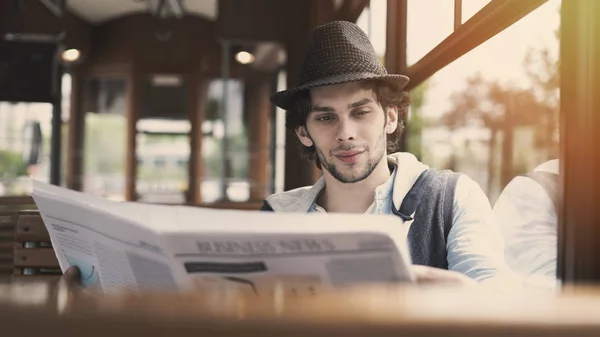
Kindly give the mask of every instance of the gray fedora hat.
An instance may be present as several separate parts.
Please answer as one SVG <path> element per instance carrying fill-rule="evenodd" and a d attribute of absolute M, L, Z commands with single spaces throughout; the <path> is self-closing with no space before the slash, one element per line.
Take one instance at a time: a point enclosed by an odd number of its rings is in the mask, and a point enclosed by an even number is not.
<path fill-rule="evenodd" d="M 318 27 L 313 30 L 303 62 L 300 68 L 296 87 L 277 92 L 271 95 L 271 102 L 281 108 L 287 110 L 291 109 L 298 94 L 305 90 L 316 87 L 357 81 L 362 80 L 378 79 L 395 82 L 401 89 L 409 82 L 409 78 L 403 75 L 389 74 L 379 60 L 369 39 L 362 29 L 353 23 L 345 21 L 334 21 Z"/>

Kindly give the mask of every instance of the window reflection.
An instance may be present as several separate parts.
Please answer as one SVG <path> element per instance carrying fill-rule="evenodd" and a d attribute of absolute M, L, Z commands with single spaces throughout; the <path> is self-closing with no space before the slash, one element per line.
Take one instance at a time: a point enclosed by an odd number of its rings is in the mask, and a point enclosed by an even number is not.
<path fill-rule="evenodd" d="M 428 53 L 454 31 L 454 1 L 422 0 L 407 0 L 407 12 L 409 13 L 407 19 L 407 62 L 409 66 L 415 63 Z"/>
<path fill-rule="evenodd" d="M 467 21 L 480 10 L 488 4 L 489 4 L 491 0 L 463 0 L 462 3 L 462 23 L 466 22 Z"/>
<path fill-rule="evenodd" d="M 113 200 L 124 200 L 125 194 L 126 127 L 127 125 L 125 113 L 126 109 L 126 80 L 119 78 L 93 78 L 86 83 L 85 109 L 84 172 L 83 188 L 84 192 L 104 197 Z"/>
<path fill-rule="evenodd" d="M 8 102 L 0 102 L 0 196 L 29 194 L 31 190 L 30 178 L 49 183 L 50 171 L 52 128 L 52 105 L 48 103 Z M 65 154 L 68 135 L 67 126 L 69 117 L 71 86 L 71 74 L 64 74 L 62 78 L 62 111 L 63 121 L 61 145 Z M 27 127 L 36 124 L 41 132 L 41 145 L 37 163 L 29 165 L 25 162 L 24 157 L 31 141 L 32 134 L 26 131 Z M 61 166 L 61 186 L 65 183 L 64 175 L 67 157 L 63 155 Z"/>
<path fill-rule="evenodd" d="M 480 184 L 493 203 L 504 186 L 516 175 L 528 172 L 540 163 L 557 157 L 558 145 L 558 83 L 556 79 L 558 48 L 558 40 L 555 33 L 559 23 L 559 1 L 550 1 L 499 34 L 439 71 L 422 85 L 426 87 L 420 109 L 422 120 L 421 151 L 423 160 L 432 166 L 449 168 L 466 173 Z M 510 49 L 510 53 L 498 52 Z"/>
<path fill-rule="evenodd" d="M 227 93 L 226 118 L 222 115 L 224 86 L 222 80 L 214 80 L 210 82 L 207 97 L 207 108 L 202 128 L 204 136 L 202 142 L 203 174 L 201 188 L 202 201 L 208 203 L 224 200 L 240 202 L 247 201 L 250 195 L 250 183 L 248 179 L 248 140 L 247 131 L 244 121 L 243 110 L 244 84 L 241 80 L 229 79 L 227 85 Z"/>

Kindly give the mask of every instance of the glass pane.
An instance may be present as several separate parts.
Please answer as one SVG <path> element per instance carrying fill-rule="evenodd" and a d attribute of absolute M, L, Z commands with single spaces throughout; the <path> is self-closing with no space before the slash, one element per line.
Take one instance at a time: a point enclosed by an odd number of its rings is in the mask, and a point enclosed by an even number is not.
<path fill-rule="evenodd" d="M 187 193 L 189 182 L 190 134 L 191 126 L 188 116 L 188 88 L 186 80 L 178 75 L 163 75 L 150 76 L 143 82 L 142 93 L 142 103 L 139 120 L 136 125 L 137 133 L 136 155 L 138 163 L 136 188 L 138 200 L 142 202 L 180 204 L 187 202 Z"/>
<path fill-rule="evenodd" d="M 422 103 L 413 104 L 412 109 L 420 112 L 422 132 L 420 139 L 422 145 L 415 149 L 427 164 L 441 168 L 445 167 L 466 173 L 484 189 L 493 204 L 506 184 L 517 175 L 530 172 L 538 165 L 558 156 L 558 41 L 556 32 L 559 26 L 559 1 L 553 0 L 545 4 L 496 36 L 441 70 L 412 93 L 418 97 L 421 89 Z"/>
<path fill-rule="evenodd" d="M 442 0 L 407 0 L 407 62 L 409 66 L 418 61 L 452 33 L 454 29 L 454 1 Z"/>
<path fill-rule="evenodd" d="M 9 195 L 24 195 L 29 193 L 32 188 L 28 177 L 45 182 L 49 182 L 50 172 L 50 148 L 52 132 L 51 124 L 52 118 L 52 105 L 47 103 L 27 103 L 23 102 L 17 103 L 0 102 L 0 196 Z M 26 145 L 41 135 L 41 145 L 37 162 L 31 165 L 27 165 L 24 160 Z M 25 132 L 26 127 L 35 125 L 41 133 L 34 134 Z"/>
<path fill-rule="evenodd" d="M 126 147 L 126 134 L 127 130 L 126 109 L 127 96 L 126 89 L 126 80 L 117 78 L 94 78 L 86 83 L 85 112 L 84 176 L 83 189 L 86 193 L 102 196 L 112 200 L 124 200 L 125 194 Z"/>
<path fill-rule="evenodd" d="M 61 176 L 61 186 L 66 187 L 66 175 L 68 156 L 69 126 L 70 116 L 72 79 L 70 74 L 67 73 L 63 75 L 62 82 L 62 101 L 61 105 L 62 113 L 62 126 L 61 133 L 62 137 L 61 142 L 61 170 L 60 168 Z"/>
<path fill-rule="evenodd" d="M 190 151 L 190 139 L 189 135 L 191 126 L 188 120 L 167 120 L 145 119 L 137 122 L 137 147 L 138 173 L 136 187 L 139 201 L 143 202 L 180 204 L 185 203 L 189 180 L 188 179 Z"/>
<path fill-rule="evenodd" d="M 377 54 L 383 62 L 386 48 L 386 27 L 387 5 L 387 0 L 370 0 L 370 4 L 363 10 L 356 23 L 368 36 Z"/>
<path fill-rule="evenodd" d="M 466 22 L 468 20 L 475 14 L 489 3 L 492 0 L 463 0 L 462 3 L 462 23 Z"/>
<path fill-rule="evenodd" d="M 20 102 L 16 103 L 0 102 L 0 196 L 9 195 L 23 195 L 31 192 L 30 178 L 44 182 L 49 182 L 50 173 L 52 127 L 52 105 L 48 103 L 36 103 Z M 71 87 L 70 74 L 64 74 L 62 80 L 62 111 L 63 121 L 68 121 Z M 62 130 L 61 185 L 65 186 L 66 148 L 68 131 L 67 123 L 63 123 Z M 33 150 L 31 146 L 36 139 L 40 139 L 42 143 Z M 32 160 L 36 157 L 35 162 L 29 165 L 25 160 Z M 32 132 L 33 128 L 40 132 Z"/>
<path fill-rule="evenodd" d="M 201 187 L 201 193 L 202 201 L 208 203 L 220 200 L 229 200 L 239 202 L 248 201 L 250 192 L 250 185 L 248 179 L 248 141 L 247 132 L 244 122 L 243 106 L 244 87 L 243 82 L 236 80 L 227 80 L 227 95 L 224 94 L 224 84 L 222 80 L 214 80 L 209 84 L 206 116 L 202 126 L 204 136 L 202 144 L 203 175 Z M 226 108 L 227 114 L 225 120 L 222 115 L 223 103 L 225 95 L 227 103 Z"/>
<path fill-rule="evenodd" d="M 409 120 L 408 129 L 420 130 L 422 135 L 408 134 L 409 142 L 419 137 L 422 144 L 415 144 L 412 148 L 425 163 L 439 169 L 446 168 L 465 173 L 479 185 L 487 195 L 496 216 L 499 233 L 503 237 L 506 263 L 531 290 L 552 291 L 556 285 L 557 214 L 555 207 L 542 185 L 533 180 L 517 176 L 537 171 L 545 171 L 550 181 L 558 175 L 558 114 L 559 110 L 558 53 L 559 46 L 558 35 L 560 1 L 551 0 L 486 42 L 438 72 L 412 93 L 416 99 L 412 111 L 418 110 L 418 119 Z"/>

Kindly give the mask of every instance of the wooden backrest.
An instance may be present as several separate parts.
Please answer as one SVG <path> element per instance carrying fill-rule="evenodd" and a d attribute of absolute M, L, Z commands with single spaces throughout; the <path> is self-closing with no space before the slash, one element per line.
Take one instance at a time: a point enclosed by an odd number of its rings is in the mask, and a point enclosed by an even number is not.
<path fill-rule="evenodd" d="M 14 249 L 15 241 L 15 229 L 18 217 L 18 212 L 24 209 L 35 209 L 35 204 L 33 200 L 30 196 L 9 196 L 7 197 L 0 197 L 0 280 L 9 279 L 13 272 Z"/>
<path fill-rule="evenodd" d="M 17 213 L 17 222 L 14 231 L 15 241 L 13 259 L 13 274 L 17 276 L 24 276 L 35 275 L 50 276 L 61 275 L 60 268 L 54 250 L 51 245 L 50 238 L 40 214 L 38 210 L 22 210 Z"/>
<path fill-rule="evenodd" d="M 12 278 L 31 278 L 32 274 L 39 278 L 61 276 L 61 271 L 46 228 L 40 214 L 31 197 L 19 197 L 10 199 L 5 205 L 8 210 L 4 218 L 0 214 L 0 249 L 4 247 L 4 251 L 0 251 L 0 272 L 4 271 L 5 275 L 12 273 Z M 213 204 L 200 206 L 221 209 L 235 209 L 258 210 L 263 203 L 217 203 Z M 0 197 L 0 206 L 3 203 Z M 1 241 L 4 237 L 6 241 Z"/>
<path fill-rule="evenodd" d="M 16 219 L 17 217 L 15 212 L 0 211 L 0 278 L 7 278 L 13 273 L 13 257 L 14 235 L 14 230 L 16 223 Z"/>

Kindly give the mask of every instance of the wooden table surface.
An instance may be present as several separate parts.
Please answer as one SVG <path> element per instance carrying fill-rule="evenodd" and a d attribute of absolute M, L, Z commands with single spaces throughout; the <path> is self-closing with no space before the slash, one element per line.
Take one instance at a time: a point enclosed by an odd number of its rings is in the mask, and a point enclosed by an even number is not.
<path fill-rule="evenodd" d="M 47 283 L 15 283 L 0 286 L 0 331 L 11 332 L 10 336 L 58 335 L 75 336 L 102 336 L 109 333 L 119 336 L 147 334 L 153 336 L 300 336 L 485 336 L 600 336 L 600 292 L 595 288 L 566 288 L 558 295 L 526 293 L 506 295 L 449 286 L 369 286 L 332 291 L 314 296 L 294 296 L 275 291 L 259 298 L 253 294 L 237 292 L 231 289 L 179 294 L 167 293 L 125 294 L 110 296 L 95 296 L 88 294 L 68 294 Z"/>

